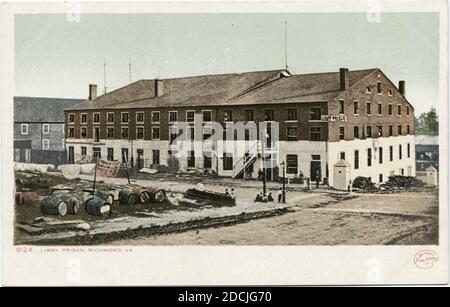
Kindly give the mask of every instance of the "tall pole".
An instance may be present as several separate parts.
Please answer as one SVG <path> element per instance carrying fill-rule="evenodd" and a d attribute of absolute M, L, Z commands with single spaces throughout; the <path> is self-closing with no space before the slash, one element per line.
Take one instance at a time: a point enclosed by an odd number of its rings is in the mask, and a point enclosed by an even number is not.
<path fill-rule="evenodd" d="M 285 20 L 285 69 L 288 70 L 288 63 L 287 46 L 287 23 Z"/>
<path fill-rule="evenodd" d="M 282 164 L 283 170 L 283 174 L 282 191 L 282 203 L 286 203 L 286 199 L 285 184 L 285 165 L 284 160 Z"/>
<path fill-rule="evenodd" d="M 92 195 L 95 195 L 96 179 L 97 169 L 98 161 L 98 157 L 96 157 L 96 162 L 94 172 L 94 177 L 93 188 Z"/>
<path fill-rule="evenodd" d="M 131 85 L 132 81 L 132 75 L 131 66 L 131 62 L 129 59 L 129 82 Z"/>
<path fill-rule="evenodd" d="M 106 78 L 106 61 L 104 61 L 104 93 L 105 95 L 107 91 Z"/>
<path fill-rule="evenodd" d="M 266 188 L 267 181 L 266 176 L 265 157 L 265 147 L 266 139 L 267 134 L 265 132 L 262 144 L 262 154 L 263 172 L 263 196 L 266 196 L 267 189 Z"/>

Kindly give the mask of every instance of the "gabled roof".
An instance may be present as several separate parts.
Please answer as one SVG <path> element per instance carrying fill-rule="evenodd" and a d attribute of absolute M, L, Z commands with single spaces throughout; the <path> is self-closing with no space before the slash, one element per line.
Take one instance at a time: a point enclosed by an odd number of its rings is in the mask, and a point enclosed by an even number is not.
<path fill-rule="evenodd" d="M 78 104 L 84 100 L 82 99 L 49 98 L 33 97 L 28 97 L 16 96 L 14 99 L 14 122 L 34 123 L 57 122 L 64 123 L 64 110 Z"/>
<path fill-rule="evenodd" d="M 103 109 L 145 108 L 168 107 L 189 107 L 213 105 L 242 105 L 276 103 L 329 101 L 341 94 L 339 72 L 291 75 L 287 70 L 272 70 L 266 71 L 250 72 L 235 74 L 210 75 L 167 79 L 163 79 L 164 95 L 155 98 L 155 80 L 141 80 L 112 92 L 103 95 L 92 101 L 85 101 L 69 109 L 70 110 Z M 349 86 L 351 86 L 377 69 L 349 71 Z"/>

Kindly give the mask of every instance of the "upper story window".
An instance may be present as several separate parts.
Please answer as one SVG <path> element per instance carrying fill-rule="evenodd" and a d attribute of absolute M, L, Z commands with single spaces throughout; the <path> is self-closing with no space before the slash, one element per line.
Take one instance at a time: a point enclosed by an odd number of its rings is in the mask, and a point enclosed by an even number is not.
<path fill-rule="evenodd" d="M 287 130 L 287 140 L 290 141 L 297 141 L 298 134 L 297 133 L 297 127 L 288 127 Z"/>
<path fill-rule="evenodd" d="M 274 110 L 265 110 L 265 121 L 274 121 Z"/>
<path fill-rule="evenodd" d="M 293 108 L 289 108 L 291 109 L 288 109 L 288 118 L 286 119 L 290 120 L 295 121 L 297 120 L 297 109 Z"/>
<path fill-rule="evenodd" d="M 195 111 L 189 110 L 191 111 L 186 111 L 186 121 L 189 122 L 194 122 L 195 116 Z"/>
<path fill-rule="evenodd" d="M 107 130 L 107 138 L 109 139 L 113 139 L 114 137 L 114 128 L 112 127 L 108 127 Z"/>
<path fill-rule="evenodd" d="M 21 134 L 23 135 L 27 135 L 28 133 L 28 124 L 21 124 Z"/>
<path fill-rule="evenodd" d="M 144 127 L 137 127 L 136 130 L 136 139 L 144 139 Z"/>
<path fill-rule="evenodd" d="M 42 149 L 44 150 L 48 150 L 49 148 L 49 139 L 43 139 L 42 142 Z"/>
<path fill-rule="evenodd" d="M 74 123 L 75 121 L 75 115 L 74 113 L 70 113 L 68 116 L 68 119 L 69 123 Z"/>
<path fill-rule="evenodd" d="M 345 107 L 344 100 L 339 100 L 339 112 L 340 114 L 344 114 L 345 110 Z"/>
<path fill-rule="evenodd" d="M 144 121 L 144 112 L 137 112 L 136 115 L 136 122 L 139 123 L 143 123 Z"/>
<path fill-rule="evenodd" d="M 358 101 L 354 101 L 353 104 L 354 109 L 354 113 L 356 116 L 359 112 L 358 107 L 359 106 Z"/>
<path fill-rule="evenodd" d="M 225 110 L 224 113 L 224 121 L 232 121 L 232 111 L 230 110 Z"/>
<path fill-rule="evenodd" d="M 410 107 L 408 106 L 406 106 L 406 115 L 409 116 L 410 114 Z"/>
<path fill-rule="evenodd" d="M 383 126 L 381 125 L 379 126 L 378 127 L 378 136 L 381 137 L 383 136 Z"/>
<path fill-rule="evenodd" d="M 378 103 L 378 115 L 382 115 L 382 104 L 380 103 Z"/>
<path fill-rule="evenodd" d="M 321 108 L 319 107 L 314 107 L 312 108 L 311 109 L 311 114 L 310 119 L 313 120 L 320 120 L 321 118 Z"/>
<path fill-rule="evenodd" d="M 129 137 L 129 128 L 127 127 L 122 127 L 121 130 L 121 138 L 124 139 L 128 139 Z"/>
<path fill-rule="evenodd" d="M 388 96 L 392 96 L 392 90 L 388 90 Z"/>
<path fill-rule="evenodd" d="M 339 138 L 340 140 L 344 140 L 345 138 L 345 127 L 339 127 Z"/>
<path fill-rule="evenodd" d="M 368 102 L 366 104 L 366 111 L 367 115 L 371 115 L 371 104 L 372 103 Z"/>
<path fill-rule="evenodd" d="M 93 122 L 95 123 L 99 123 L 100 121 L 100 114 L 98 113 L 94 113 L 93 116 Z"/>
<path fill-rule="evenodd" d="M 398 106 L 398 115 L 400 116 L 402 113 L 402 108 L 400 104 Z"/>
<path fill-rule="evenodd" d="M 114 123 L 114 113 L 107 113 L 107 123 Z"/>
<path fill-rule="evenodd" d="M 206 122 L 211 122 L 212 120 L 212 111 L 210 110 L 204 110 L 202 111 L 203 117 L 203 121 Z"/>
<path fill-rule="evenodd" d="M 381 81 L 378 81 L 377 84 L 377 93 L 380 94 L 382 93 L 382 85 Z"/>
<path fill-rule="evenodd" d="M 392 115 L 393 114 L 392 111 L 392 104 L 389 104 L 388 107 L 388 115 Z"/>
<path fill-rule="evenodd" d="M 402 125 L 398 125 L 398 135 L 402 135 Z"/>
<path fill-rule="evenodd" d="M 388 134 L 389 136 L 393 136 L 393 126 L 391 125 L 389 125 L 388 130 Z"/>
<path fill-rule="evenodd" d="M 320 141 L 321 139 L 321 127 L 311 127 L 310 130 L 310 140 L 313 141 Z"/>
<path fill-rule="evenodd" d="M 87 114 L 85 113 L 81 113 L 81 117 L 80 122 L 83 123 L 87 123 Z"/>
<path fill-rule="evenodd" d="M 49 124 L 43 124 L 42 127 L 42 133 L 44 134 L 48 134 L 49 132 Z"/>
<path fill-rule="evenodd" d="M 129 113 L 127 112 L 122 112 L 121 115 L 121 123 L 128 123 L 129 121 Z"/>
<path fill-rule="evenodd" d="M 158 111 L 152 111 L 151 113 L 152 119 L 152 123 L 159 123 L 160 121 L 160 112 Z"/>
<path fill-rule="evenodd" d="M 407 125 L 407 133 L 409 136 L 410 132 L 410 125 Z"/>
<path fill-rule="evenodd" d="M 246 121 L 253 121 L 254 119 L 254 114 L 253 110 L 245 110 L 245 113 Z"/>
<path fill-rule="evenodd" d="M 366 93 L 371 93 L 371 89 L 369 85 L 366 89 Z"/>
<path fill-rule="evenodd" d="M 152 127 L 152 138 L 153 140 L 157 140 L 160 139 L 160 128 L 158 127 Z"/>
<path fill-rule="evenodd" d="M 177 111 L 169 111 L 169 122 L 171 122 L 172 123 L 177 121 Z"/>
<path fill-rule="evenodd" d="M 80 138 L 87 138 L 87 128 L 85 127 L 81 127 L 80 130 Z"/>

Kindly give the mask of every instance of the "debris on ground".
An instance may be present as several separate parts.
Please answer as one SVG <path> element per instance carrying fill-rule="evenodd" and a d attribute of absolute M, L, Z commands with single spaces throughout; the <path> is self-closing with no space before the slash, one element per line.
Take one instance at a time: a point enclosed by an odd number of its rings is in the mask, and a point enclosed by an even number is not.
<path fill-rule="evenodd" d="M 352 188 L 355 189 L 357 189 L 365 191 L 371 191 L 376 190 L 375 184 L 372 182 L 370 177 L 365 177 L 359 176 L 355 178 L 352 184 Z"/>
<path fill-rule="evenodd" d="M 410 176 L 402 176 L 398 175 L 396 176 L 391 176 L 389 177 L 387 182 L 380 185 L 380 191 L 393 191 L 401 189 L 415 188 L 419 188 L 427 185 L 423 182 L 414 177 Z"/>

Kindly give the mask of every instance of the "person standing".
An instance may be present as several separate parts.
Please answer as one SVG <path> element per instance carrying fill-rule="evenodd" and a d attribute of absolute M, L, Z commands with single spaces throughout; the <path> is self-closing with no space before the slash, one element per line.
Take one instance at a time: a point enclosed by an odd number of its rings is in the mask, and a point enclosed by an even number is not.
<path fill-rule="evenodd" d="M 277 193 L 278 203 L 281 203 L 282 201 L 282 194 L 283 194 L 282 192 L 282 188 L 280 188 Z"/>
<path fill-rule="evenodd" d="M 319 188 L 320 178 L 320 173 L 318 169 L 316 172 L 316 188 Z"/>

